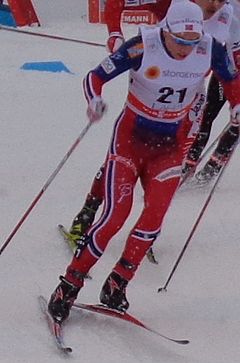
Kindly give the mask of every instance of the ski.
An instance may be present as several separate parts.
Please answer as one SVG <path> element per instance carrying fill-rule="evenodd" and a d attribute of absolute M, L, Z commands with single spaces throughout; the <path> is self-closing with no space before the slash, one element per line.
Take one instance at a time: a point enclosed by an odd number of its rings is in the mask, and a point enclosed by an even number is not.
<path fill-rule="evenodd" d="M 105 315 L 110 317 L 117 318 L 118 318 L 127 322 L 135 325 L 142 328 L 163 338 L 169 341 L 171 341 L 178 344 L 185 345 L 189 343 L 189 340 L 183 339 L 174 339 L 162 334 L 159 332 L 146 325 L 142 322 L 133 316 L 125 312 L 121 312 L 117 310 L 111 309 L 103 305 L 99 304 L 90 304 L 78 303 L 74 303 L 73 306 L 77 309 L 86 310 L 91 312 Z"/>
<path fill-rule="evenodd" d="M 47 301 L 44 297 L 40 295 L 38 298 L 40 308 L 46 319 L 50 332 L 53 337 L 57 347 L 62 353 L 67 354 L 71 353 L 72 352 L 72 348 L 68 346 L 65 345 L 63 338 L 63 334 L 62 327 L 60 323 L 55 322 L 51 315 L 49 314 L 47 306 Z"/>

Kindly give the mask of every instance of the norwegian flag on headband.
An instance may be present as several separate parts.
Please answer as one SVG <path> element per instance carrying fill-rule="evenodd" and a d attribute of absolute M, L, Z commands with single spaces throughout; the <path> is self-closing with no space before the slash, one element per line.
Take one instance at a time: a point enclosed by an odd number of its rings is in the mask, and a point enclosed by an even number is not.
<path fill-rule="evenodd" d="M 185 26 L 185 30 L 188 31 L 192 31 L 193 29 L 193 24 L 186 24 Z"/>

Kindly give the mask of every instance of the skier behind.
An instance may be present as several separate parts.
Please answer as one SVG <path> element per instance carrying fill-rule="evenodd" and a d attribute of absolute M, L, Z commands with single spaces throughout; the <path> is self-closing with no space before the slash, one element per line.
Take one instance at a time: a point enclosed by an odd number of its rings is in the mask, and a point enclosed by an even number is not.
<path fill-rule="evenodd" d="M 229 55 L 237 71 L 240 71 L 240 18 L 239 14 L 240 8 L 240 4 L 237 0 L 233 0 L 234 12 L 231 5 L 226 2 L 202 0 L 194 0 L 202 8 L 204 15 L 204 30 L 212 35 L 219 41 L 226 44 Z M 209 139 L 212 125 L 226 101 L 221 83 L 218 80 L 213 73 L 210 79 L 207 97 L 207 104 L 204 111 L 203 118 L 200 129 L 194 142 L 188 153 L 185 164 L 182 171 L 191 175 L 194 171 L 201 154 Z M 237 142 L 239 137 L 239 125 L 232 121 L 227 129 L 221 137 L 213 153 L 203 168 L 196 174 L 196 178 L 202 183 L 206 183 L 219 173 L 219 172 L 231 153 Z M 238 19 L 233 13 L 239 16 Z"/>
<path fill-rule="evenodd" d="M 240 79 L 232 68 L 225 47 L 203 31 L 203 15 L 200 7 L 189 1 L 174 3 L 169 10 L 164 27 L 143 27 L 140 34 L 123 44 L 118 51 L 105 59 L 94 69 L 89 72 L 84 80 L 84 89 L 88 104 L 87 113 L 90 123 L 101 119 L 106 108 L 101 95 L 103 85 L 124 72 L 129 71 L 129 90 L 125 106 L 115 123 L 111 140 L 105 163 L 104 204 L 102 215 L 86 234 L 77 248 L 74 256 L 64 275 L 59 277 L 61 281 L 52 294 L 48 306 L 49 312 L 54 319 L 60 323 L 68 317 L 72 305 L 84 283 L 85 276 L 101 257 L 109 241 L 121 228 L 129 215 L 133 201 L 133 193 L 137 180 L 140 179 L 144 192 L 144 206 L 141 215 L 129 234 L 123 253 L 104 283 L 100 295 L 100 302 L 111 308 L 126 311 L 129 305 L 126 295 L 126 287 L 135 274 L 146 253 L 160 233 L 162 222 L 180 182 L 185 145 L 192 136 L 191 132 L 195 126 L 189 116 L 191 107 L 198 102 L 205 76 L 211 69 L 222 82 L 225 95 L 231 105 L 230 118 L 236 122 L 240 122 Z"/>
<path fill-rule="evenodd" d="M 236 39 L 240 39 L 239 30 L 240 25 L 233 15 L 233 10 L 231 5 L 217 0 L 212 1 L 204 0 L 195 0 L 203 11 L 204 21 L 204 30 L 213 35 L 216 39 L 222 43 L 227 40 L 227 49 L 232 62 L 235 62 L 235 67 L 239 66 L 240 58 L 239 54 L 240 50 L 240 42 Z M 204 113 L 203 112 L 205 105 L 206 96 L 203 92 L 199 100 L 199 104 L 196 104 L 191 110 L 195 115 L 196 118 L 201 118 L 203 113 L 203 119 L 200 130 L 196 138 L 196 142 L 192 146 L 184 163 L 183 170 L 183 174 L 190 173 L 191 169 L 195 169 L 196 164 L 208 139 L 213 121 L 217 116 L 225 101 L 223 94 L 221 85 L 213 74 L 209 83 L 207 99 L 207 107 Z M 67 236 L 68 239 L 75 248 L 80 240 L 82 235 L 86 232 L 93 222 L 97 211 L 103 201 L 104 187 L 104 164 L 95 176 L 91 189 L 87 196 L 83 207 L 73 220 L 71 228 Z M 220 155 L 220 160 L 224 160 L 235 144 L 238 138 L 238 126 L 232 124 L 222 137 L 216 150 L 216 154 Z M 152 262 L 157 262 L 151 249 L 147 255 Z M 118 22 L 115 29 L 119 28 L 119 22 Z M 221 158 L 221 152 L 225 157 Z"/>

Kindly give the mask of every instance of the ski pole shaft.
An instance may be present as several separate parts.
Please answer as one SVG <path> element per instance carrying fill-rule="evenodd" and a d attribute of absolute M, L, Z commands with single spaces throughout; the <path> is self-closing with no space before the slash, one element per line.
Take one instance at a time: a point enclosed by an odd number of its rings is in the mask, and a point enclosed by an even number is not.
<path fill-rule="evenodd" d="M 166 291 L 169 284 L 181 260 L 193 236 L 205 212 L 208 206 L 216 188 L 220 181 L 227 167 L 235 149 L 236 149 L 236 145 L 232 151 L 227 161 L 223 166 L 218 176 L 213 185 L 205 202 L 195 222 L 185 243 L 173 267 L 170 273 L 164 286 L 157 289 L 158 292 L 162 291 Z"/>
<path fill-rule="evenodd" d="M 80 134 L 58 165 L 51 175 L 50 176 L 40 191 L 34 199 L 30 205 L 21 218 L 12 231 L 3 244 L 0 249 L 0 255 L 1 255 L 8 245 L 12 239 L 23 223 L 29 215 L 40 199 L 46 190 L 55 178 L 56 176 L 62 168 L 70 156 L 76 148 L 87 132 L 92 124 L 88 123 L 86 127 L 82 130 Z"/>
<path fill-rule="evenodd" d="M 98 47 L 105 48 L 105 46 L 104 44 L 80 39 L 71 38 L 62 36 L 54 35 L 43 33 L 36 32 L 29 30 L 25 30 L 17 28 L 11 28 L 13 27 L 3 26 L 1 24 L 0 29 L 1 30 L 17 33 L 19 34 L 23 34 L 31 36 L 46 38 L 54 40 L 58 40 L 63 41 L 76 43 L 86 45 Z"/>

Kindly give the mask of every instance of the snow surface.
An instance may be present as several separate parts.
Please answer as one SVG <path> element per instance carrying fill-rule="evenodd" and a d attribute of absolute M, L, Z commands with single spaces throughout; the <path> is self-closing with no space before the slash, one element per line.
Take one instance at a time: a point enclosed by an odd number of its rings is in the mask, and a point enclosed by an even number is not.
<path fill-rule="evenodd" d="M 239 228 L 239 157 L 237 149 L 191 241 L 183 258 L 170 283 L 166 293 L 157 293 L 157 288 L 164 285 L 171 270 L 207 197 L 210 187 L 198 188 L 186 187 L 178 192 L 166 217 L 162 234 L 156 242 L 155 251 L 160 265 L 152 265 L 146 259 L 128 289 L 128 295 L 131 305 L 129 311 L 161 333 L 177 338 L 188 338 L 192 342 L 187 346 L 179 346 L 120 321 L 84 312 L 73 312 L 65 326 L 65 339 L 73 349 L 71 362 L 138 363 L 239 363 L 240 302 L 239 293 L 240 267 Z M 0 31 L 1 54 L 0 59 L 1 140 L 0 145 L 0 209 L 1 221 L 0 236 L 2 245 L 5 241 L 87 123 L 85 112 L 86 106 L 81 83 L 85 73 L 105 57 L 105 49 L 3 31 Z M 61 356 L 53 344 L 37 302 L 37 295 L 42 294 L 48 298 L 58 283 L 58 276 L 63 273 L 71 258 L 71 254 L 56 229 L 58 222 L 70 226 L 72 219 L 81 207 L 94 175 L 103 160 L 108 144 L 114 120 L 120 111 L 125 99 L 127 87 L 127 75 L 125 74 L 105 86 L 104 97 L 109 105 L 108 113 L 102 122 L 92 127 L 47 189 L 0 257 L 1 293 L 0 315 L 1 327 L 0 362 L 7 363 L 62 362 L 65 358 Z M 35 4 L 41 14 L 42 28 L 33 30 L 84 39 L 105 42 L 107 32 L 104 25 L 91 25 L 87 23 L 86 5 L 84 1 L 34 0 Z M 129 230 L 142 208 L 142 188 L 137 187 L 134 208 L 129 220 L 121 231 L 110 243 L 103 257 L 91 272 L 93 277 L 79 295 L 79 302 L 97 302 L 99 292 L 104 281 L 121 252 Z M 27 71 L 19 70 L 25 62 L 61 60 L 74 74 Z M 228 110 L 227 105 L 214 126 L 212 138 L 220 131 L 228 120 Z M 137 28 L 125 27 L 127 32 L 134 34 Z M 54 16 L 62 8 L 61 16 Z"/>

